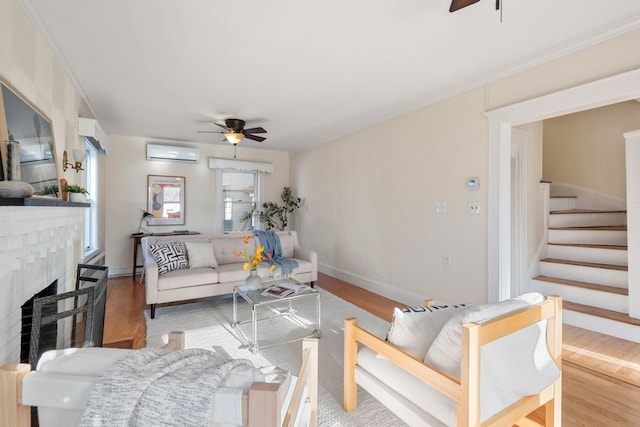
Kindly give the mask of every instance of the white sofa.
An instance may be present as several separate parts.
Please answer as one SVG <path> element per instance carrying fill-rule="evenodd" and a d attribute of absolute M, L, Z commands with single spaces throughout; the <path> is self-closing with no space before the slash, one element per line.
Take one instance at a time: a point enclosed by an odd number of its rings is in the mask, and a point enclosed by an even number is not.
<path fill-rule="evenodd" d="M 253 254 L 260 241 L 254 234 L 247 233 L 251 236 L 247 245 L 244 244 L 244 234 L 201 234 L 197 235 L 149 236 L 141 239 L 144 262 L 144 278 L 146 294 L 146 302 L 151 308 L 151 318 L 155 318 L 156 304 L 194 299 L 227 294 L 233 292 L 233 287 L 244 283 L 249 273 L 243 268 L 244 260 L 235 255 L 240 252 Z M 317 279 L 318 264 L 316 251 L 299 247 L 296 231 L 281 231 L 276 233 L 279 237 L 283 257 L 294 259 L 298 265 L 293 271 L 293 278 L 303 283 L 309 283 L 312 287 Z M 159 267 L 151 250 L 151 245 L 172 241 L 180 241 L 190 263 L 185 267 L 160 274 Z M 189 249 L 196 247 L 213 248 L 212 257 L 203 257 L 201 252 L 189 258 Z M 273 273 L 265 262 L 258 266 L 258 275 L 264 279 L 272 278 Z"/>

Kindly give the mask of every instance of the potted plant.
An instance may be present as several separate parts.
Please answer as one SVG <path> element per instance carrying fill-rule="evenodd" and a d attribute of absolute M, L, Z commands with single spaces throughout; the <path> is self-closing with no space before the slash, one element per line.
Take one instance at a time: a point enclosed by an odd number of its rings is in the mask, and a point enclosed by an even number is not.
<path fill-rule="evenodd" d="M 64 188 L 64 192 L 65 191 L 69 193 L 69 202 L 86 202 L 85 196 L 89 194 L 87 190 L 83 187 L 76 185 L 71 185 L 67 184 Z"/>
<path fill-rule="evenodd" d="M 280 196 L 283 202 L 282 206 L 272 202 L 263 203 L 263 209 L 259 213 L 260 220 L 265 226 L 267 230 L 270 230 L 276 228 L 282 231 L 288 226 L 288 215 L 292 213 L 299 208 L 302 201 L 301 197 L 294 197 L 290 188 L 285 186 Z"/>

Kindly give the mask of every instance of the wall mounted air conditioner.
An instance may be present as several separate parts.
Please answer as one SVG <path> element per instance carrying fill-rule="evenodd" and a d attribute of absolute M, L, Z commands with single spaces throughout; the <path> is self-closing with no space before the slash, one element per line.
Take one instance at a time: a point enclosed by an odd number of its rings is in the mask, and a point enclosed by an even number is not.
<path fill-rule="evenodd" d="M 147 144 L 147 154 L 146 156 L 147 160 L 154 160 L 173 161 L 187 163 L 197 163 L 199 159 L 199 150 L 196 148 L 171 146 L 167 145 L 151 144 Z"/>

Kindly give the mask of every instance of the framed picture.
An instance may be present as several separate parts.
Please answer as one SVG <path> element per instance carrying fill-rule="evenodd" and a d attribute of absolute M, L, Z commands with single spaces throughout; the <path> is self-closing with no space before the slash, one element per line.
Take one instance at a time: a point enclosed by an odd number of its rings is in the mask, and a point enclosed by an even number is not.
<path fill-rule="evenodd" d="M 148 206 L 147 211 L 154 216 L 147 220 L 148 225 L 185 225 L 185 178 L 173 176 L 148 175 Z"/>

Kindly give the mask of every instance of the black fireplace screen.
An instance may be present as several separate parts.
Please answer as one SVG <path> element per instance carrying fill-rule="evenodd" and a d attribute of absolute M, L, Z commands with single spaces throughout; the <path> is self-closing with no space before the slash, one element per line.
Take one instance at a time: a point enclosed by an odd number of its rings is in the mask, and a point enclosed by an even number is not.
<path fill-rule="evenodd" d="M 33 299 L 33 312 L 29 348 L 28 363 L 35 367 L 38 359 L 45 351 L 57 348 L 57 339 L 58 321 L 70 317 L 72 318 L 70 339 L 72 347 L 79 346 L 85 347 L 102 346 L 108 267 L 79 264 L 77 269 L 76 282 L 76 289 L 72 291 Z"/>

